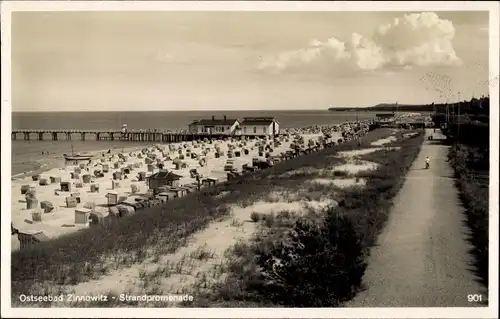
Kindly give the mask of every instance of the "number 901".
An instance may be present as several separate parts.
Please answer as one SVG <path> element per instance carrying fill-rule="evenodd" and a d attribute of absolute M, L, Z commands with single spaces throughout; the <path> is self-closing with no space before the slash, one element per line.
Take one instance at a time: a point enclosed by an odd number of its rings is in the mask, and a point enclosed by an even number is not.
<path fill-rule="evenodd" d="M 468 297 L 468 302 L 482 302 L 482 295 L 480 294 L 468 294 L 467 299 Z"/>

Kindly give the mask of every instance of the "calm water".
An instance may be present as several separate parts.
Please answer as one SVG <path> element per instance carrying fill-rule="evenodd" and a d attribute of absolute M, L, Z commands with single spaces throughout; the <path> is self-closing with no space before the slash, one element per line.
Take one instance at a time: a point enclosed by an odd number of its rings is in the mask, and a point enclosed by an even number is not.
<path fill-rule="evenodd" d="M 175 130 L 180 129 L 186 129 L 191 121 L 203 118 L 210 118 L 214 115 L 221 118 L 225 115 L 229 118 L 239 119 L 251 116 L 275 116 L 283 127 L 294 127 L 301 126 L 333 124 L 356 119 L 356 112 L 330 112 L 326 110 L 309 111 L 302 111 L 214 111 L 160 112 L 83 112 L 51 113 L 12 113 L 12 129 L 87 129 L 91 130 L 102 129 L 120 129 L 122 124 L 127 124 L 129 129 L 141 129 L 154 128 Z M 360 112 L 359 119 L 373 118 L 376 113 Z"/>
<path fill-rule="evenodd" d="M 78 129 L 99 130 L 120 129 L 122 124 L 127 124 L 129 129 L 154 129 L 171 130 L 186 129 L 191 121 L 203 118 L 210 118 L 214 115 L 221 118 L 225 115 L 229 118 L 239 119 L 249 116 L 275 116 L 283 127 L 301 127 L 313 125 L 324 125 L 356 120 L 359 115 L 359 120 L 374 118 L 376 113 L 360 112 L 358 115 L 354 112 L 330 112 L 326 110 L 317 110 L 313 111 L 199 111 L 177 112 L 82 112 L 50 113 L 12 113 L 12 129 Z M 12 175 L 30 171 L 35 171 L 52 167 L 64 165 L 62 158 L 62 153 L 71 153 L 71 144 L 73 144 L 75 152 L 94 151 L 145 145 L 141 143 L 112 141 L 80 141 L 76 140 L 70 141 L 26 141 L 22 140 L 12 141 Z M 41 155 L 42 151 L 49 152 L 49 155 Z"/>

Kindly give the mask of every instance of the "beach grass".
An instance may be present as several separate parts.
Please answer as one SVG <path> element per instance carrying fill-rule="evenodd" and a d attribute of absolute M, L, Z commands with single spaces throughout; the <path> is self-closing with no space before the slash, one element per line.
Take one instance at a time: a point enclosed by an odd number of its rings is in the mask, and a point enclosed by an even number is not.
<path fill-rule="evenodd" d="M 454 170 L 455 182 L 459 191 L 459 195 L 465 210 L 466 218 L 466 222 L 470 230 L 469 241 L 473 247 L 472 254 L 475 259 L 474 265 L 476 274 L 484 286 L 488 288 L 489 250 L 489 148 L 463 144 L 456 142 L 451 147 L 448 156 L 448 158 Z"/>
<path fill-rule="evenodd" d="M 358 272 L 362 273 L 364 255 L 385 222 L 392 198 L 399 188 L 403 177 L 418 151 L 422 135 L 399 142 L 400 150 L 382 151 L 361 156 L 360 160 L 380 161 L 381 166 L 372 173 L 363 173 L 368 182 L 362 192 L 358 187 L 347 190 L 331 185 L 316 184 L 305 187 L 306 182 L 319 177 L 342 178 L 347 176 L 336 176 L 330 168 L 345 163 L 345 159 L 336 155 L 339 150 L 351 150 L 366 147 L 372 147 L 370 143 L 388 136 L 393 131 L 379 128 L 363 137 L 361 146 L 354 140 L 344 144 L 281 162 L 268 169 L 249 173 L 241 177 L 187 195 L 160 207 L 146 209 L 136 214 L 106 226 L 98 226 L 41 243 L 31 248 L 12 252 L 12 294 L 13 306 L 29 306 L 17 302 L 19 294 L 49 295 L 70 288 L 75 285 L 98 279 L 117 269 L 122 269 L 146 262 L 160 265 L 153 271 L 143 271 L 140 276 L 143 284 L 142 291 L 152 294 L 159 292 L 160 279 L 176 274 L 188 273 L 201 264 L 214 259 L 214 254 L 208 247 L 201 247 L 173 262 L 161 263 L 162 256 L 172 254 L 187 244 L 190 236 L 203 230 L 212 223 L 227 219 L 232 227 L 240 227 L 245 223 L 232 216 L 233 207 L 250 207 L 257 202 L 294 202 L 296 198 L 306 198 L 311 201 L 322 201 L 329 199 L 342 204 L 335 208 L 330 208 L 325 215 L 322 210 L 311 208 L 300 214 L 284 210 L 272 215 L 253 213 L 249 220 L 257 226 L 259 235 L 273 244 L 292 227 L 298 227 L 299 220 L 305 230 L 319 229 L 315 236 L 309 236 L 310 240 L 318 240 L 323 245 L 328 245 L 328 241 L 323 238 L 326 233 L 347 233 L 346 247 L 352 247 L 352 241 L 359 242 L 359 255 L 352 257 L 359 264 Z M 249 295 L 248 285 L 252 278 L 249 274 L 242 279 L 234 274 L 258 273 L 252 267 L 255 247 L 261 244 L 253 240 L 250 244 L 244 242 L 226 254 L 231 261 L 212 261 L 211 275 L 201 274 L 196 279 L 197 294 L 200 305 L 206 300 L 218 304 L 232 305 L 251 304 L 286 304 L 274 298 L 263 298 L 267 293 Z M 79 306 L 111 306 L 93 302 L 88 302 Z M 325 216 L 331 216 L 331 228 L 325 227 Z M 236 282 L 240 290 L 230 290 L 231 282 Z M 358 284 L 349 278 L 350 290 Z M 237 261 L 233 257 L 239 255 L 245 262 Z M 341 224 L 349 228 L 334 229 Z M 277 200 L 272 194 L 281 194 Z M 345 298 L 337 296 L 335 300 Z"/>
<path fill-rule="evenodd" d="M 412 138 L 399 142 L 400 149 L 383 150 L 360 156 L 361 160 L 371 160 L 381 164 L 377 170 L 362 173 L 367 180 L 365 188 L 351 187 L 343 190 L 331 189 L 338 203 L 321 210 L 311 210 L 299 215 L 284 211 L 266 218 L 260 216 L 254 220 L 261 223 L 259 229 L 249 242 L 236 244 L 227 253 L 228 261 L 225 265 L 226 278 L 207 290 L 198 290 L 195 303 L 184 303 L 189 307 L 253 307 L 257 305 L 261 307 L 335 307 L 352 298 L 361 287 L 361 280 L 366 267 L 369 251 L 388 218 L 393 199 L 402 185 L 405 176 L 417 155 L 423 140 L 423 133 Z"/>

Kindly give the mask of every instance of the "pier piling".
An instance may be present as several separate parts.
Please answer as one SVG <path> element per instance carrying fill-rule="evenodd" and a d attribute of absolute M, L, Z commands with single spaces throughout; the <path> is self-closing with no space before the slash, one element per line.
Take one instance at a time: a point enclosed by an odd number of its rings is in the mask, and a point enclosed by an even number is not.
<path fill-rule="evenodd" d="M 96 131 L 86 130 L 58 130 L 54 129 L 36 130 L 26 130 L 20 129 L 11 131 L 11 140 L 17 140 L 17 135 L 21 133 L 25 141 L 29 141 L 31 138 L 31 133 L 38 137 L 36 140 L 42 141 L 47 139 L 58 142 L 60 135 L 64 135 L 67 140 L 72 140 L 72 134 L 79 134 L 81 142 L 87 140 L 89 135 L 94 135 L 96 141 L 118 141 L 141 142 L 166 143 L 174 143 L 201 140 L 205 138 L 222 139 L 227 137 L 228 135 L 224 134 L 192 133 L 162 132 L 158 130 L 137 130 L 125 132 L 119 131 L 108 131 L 100 130 Z"/>

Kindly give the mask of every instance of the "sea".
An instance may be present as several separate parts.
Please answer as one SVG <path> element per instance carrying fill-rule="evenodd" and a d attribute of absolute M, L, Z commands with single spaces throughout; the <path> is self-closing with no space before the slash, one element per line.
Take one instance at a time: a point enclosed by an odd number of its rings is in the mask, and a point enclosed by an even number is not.
<path fill-rule="evenodd" d="M 276 111 L 166 111 L 102 112 L 12 112 L 12 129 L 40 129 L 107 130 L 120 129 L 125 123 L 129 130 L 140 129 L 157 129 L 174 131 L 188 128 L 188 124 L 194 120 L 213 117 L 220 118 L 224 116 L 230 119 L 240 119 L 244 117 L 274 117 L 279 121 L 282 128 L 301 127 L 320 125 L 336 124 L 348 121 L 371 119 L 375 117 L 375 112 L 334 112 L 326 110 L 310 110 Z M 31 141 L 19 140 L 20 136 L 18 134 L 18 140 L 12 141 L 12 157 L 11 173 L 13 178 L 23 177 L 29 174 L 38 174 L 46 170 L 56 167 L 61 167 L 65 165 L 63 153 L 71 154 L 72 147 L 75 152 L 97 152 L 144 146 L 149 144 L 142 142 L 79 140 L 79 136 L 74 136 L 72 140 L 42 141 L 34 140 L 33 134 Z M 64 138 L 61 134 L 59 138 Z"/>

